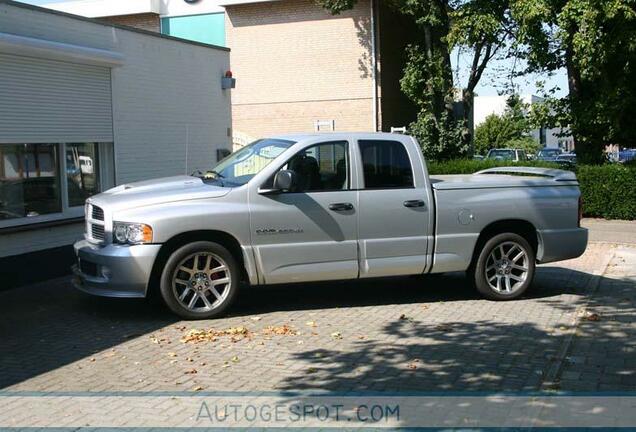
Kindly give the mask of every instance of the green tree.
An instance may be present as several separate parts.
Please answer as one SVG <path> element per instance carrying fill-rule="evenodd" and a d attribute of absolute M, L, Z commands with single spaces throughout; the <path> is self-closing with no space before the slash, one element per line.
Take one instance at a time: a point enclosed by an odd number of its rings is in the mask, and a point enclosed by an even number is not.
<path fill-rule="evenodd" d="M 490 114 L 475 130 L 475 149 L 478 154 L 485 155 L 491 148 L 522 148 L 530 152 L 535 152 L 538 147 L 538 143 L 526 134 L 532 129 L 527 117 L 527 107 L 517 95 L 511 95 L 507 101 L 507 107 L 503 115 Z"/>
<path fill-rule="evenodd" d="M 511 9 L 512 14 L 519 23 L 517 44 L 528 63 L 527 72 L 553 72 L 563 68 L 568 72 L 568 98 L 547 103 L 539 113 L 553 126 L 570 127 L 575 141 L 578 159 L 584 162 L 602 162 L 604 145 L 611 144 L 633 146 L 636 142 L 636 131 L 632 126 L 633 122 L 631 110 L 636 102 L 636 2 L 632 0 L 536 0 L 531 2 L 524 0 L 513 0 Z"/>

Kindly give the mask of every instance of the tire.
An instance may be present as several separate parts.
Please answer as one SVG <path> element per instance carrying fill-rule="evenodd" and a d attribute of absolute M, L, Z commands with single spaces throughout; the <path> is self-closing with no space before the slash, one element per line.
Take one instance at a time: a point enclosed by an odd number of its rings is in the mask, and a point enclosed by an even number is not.
<path fill-rule="evenodd" d="M 167 261 L 162 272 L 160 282 L 160 289 L 161 295 L 168 308 L 183 319 L 191 320 L 216 318 L 222 316 L 236 299 L 239 288 L 240 271 L 237 262 L 229 251 L 220 244 L 207 241 L 200 241 L 184 245 L 173 252 Z"/>
<path fill-rule="evenodd" d="M 503 233 L 493 237 L 486 242 L 480 252 L 476 262 L 471 269 L 473 279 L 476 287 L 480 294 L 489 300 L 511 300 L 519 298 L 531 285 L 535 271 L 535 251 L 526 239 L 515 233 Z"/>

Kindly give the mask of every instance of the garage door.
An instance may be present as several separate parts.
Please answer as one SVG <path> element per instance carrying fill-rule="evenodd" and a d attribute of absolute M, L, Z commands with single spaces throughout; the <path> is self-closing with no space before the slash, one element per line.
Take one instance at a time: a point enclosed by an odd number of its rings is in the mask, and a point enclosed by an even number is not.
<path fill-rule="evenodd" d="M 0 143 L 103 142 L 113 142 L 110 69 L 106 67 L 71 63 L 5 54 L 0 54 Z"/>

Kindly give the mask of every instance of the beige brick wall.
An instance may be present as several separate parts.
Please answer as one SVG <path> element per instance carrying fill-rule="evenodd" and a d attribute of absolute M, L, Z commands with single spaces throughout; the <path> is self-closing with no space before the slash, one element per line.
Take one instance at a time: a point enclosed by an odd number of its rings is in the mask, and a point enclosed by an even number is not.
<path fill-rule="evenodd" d="M 257 137 L 284 132 L 313 131 L 313 120 L 335 120 L 337 131 L 373 130 L 373 83 L 371 67 L 370 10 L 369 0 L 360 0 L 354 10 L 333 17 L 310 0 L 283 0 L 281 1 L 231 6 L 226 8 L 226 35 L 228 46 L 232 49 L 231 56 L 232 71 L 237 79 L 237 88 L 232 92 L 233 114 L 233 127 L 236 132 Z"/>
<path fill-rule="evenodd" d="M 161 29 L 160 24 L 160 19 L 159 15 L 150 13 L 139 14 L 115 16 L 99 18 L 102 21 L 112 24 L 124 25 L 144 30 L 156 32 L 160 32 Z"/>

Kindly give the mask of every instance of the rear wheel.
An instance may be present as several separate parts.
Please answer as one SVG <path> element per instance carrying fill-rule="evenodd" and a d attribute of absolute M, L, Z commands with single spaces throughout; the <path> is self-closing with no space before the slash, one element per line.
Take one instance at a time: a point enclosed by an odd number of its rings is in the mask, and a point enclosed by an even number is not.
<path fill-rule="evenodd" d="M 527 240 L 518 234 L 510 233 L 504 233 L 495 236 L 486 242 L 481 251 L 472 272 L 477 290 L 485 297 L 494 300 L 511 300 L 520 297 L 528 288 L 532 282 L 535 270 L 535 254 L 534 250 Z"/>
<path fill-rule="evenodd" d="M 237 295 L 239 280 L 239 273 L 236 261 L 229 251 L 221 245 L 213 242 L 202 241 L 188 244 L 174 251 L 167 261 L 161 276 L 160 291 L 165 302 L 170 309 L 184 319 L 208 319 L 220 316 L 230 307 Z"/>

